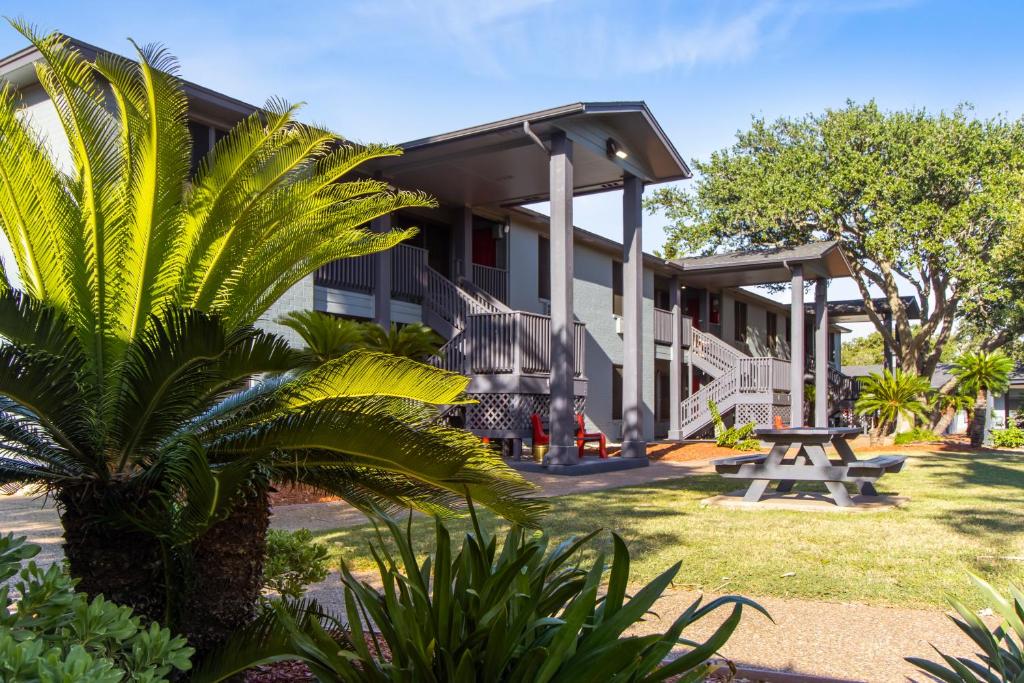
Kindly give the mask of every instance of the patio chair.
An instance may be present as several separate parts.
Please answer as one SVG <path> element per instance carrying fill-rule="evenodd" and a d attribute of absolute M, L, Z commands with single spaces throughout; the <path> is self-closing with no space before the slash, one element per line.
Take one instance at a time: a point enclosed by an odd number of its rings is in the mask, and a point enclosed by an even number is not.
<path fill-rule="evenodd" d="M 583 459 L 584 453 L 584 445 L 588 442 L 596 442 L 599 444 L 598 449 L 600 458 L 608 458 L 606 439 L 605 435 L 601 432 L 587 433 L 585 430 L 584 417 L 581 413 L 576 415 L 577 425 L 576 435 L 579 457 Z"/>
<path fill-rule="evenodd" d="M 530 418 L 532 430 L 532 445 L 534 448 L 540 445 L 549 445 L 550 441 L 550 436 L 544 429 L 540 417 L 537 413 L 533 413 Z"/>

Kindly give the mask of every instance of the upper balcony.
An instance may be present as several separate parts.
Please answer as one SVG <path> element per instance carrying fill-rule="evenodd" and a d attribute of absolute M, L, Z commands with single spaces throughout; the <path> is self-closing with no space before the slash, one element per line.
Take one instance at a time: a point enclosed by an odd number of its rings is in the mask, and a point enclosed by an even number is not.
<path fill-rule="evenodd" d="M 661 344 L 666 344 L 671 345 L 673 341 L 672 329 L 673 324 L 671 311 L 664 310 L 660 308 L 654 307 L 654 342 Z M 692 337 L 693 322 L 691 316 L 683 315 L 681 318 L 681 346 L 684 348 L 690 348 Z"/>

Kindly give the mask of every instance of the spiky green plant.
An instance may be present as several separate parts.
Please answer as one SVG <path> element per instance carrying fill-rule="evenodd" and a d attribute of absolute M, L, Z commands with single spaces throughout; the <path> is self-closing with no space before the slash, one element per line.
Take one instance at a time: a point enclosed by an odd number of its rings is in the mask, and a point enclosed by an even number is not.
<path fill-rule="evenodd" d="M 889 427 L 895 427 L 901 417 L 906 418 L 912 422 L 916 418 L 927 419 L 927 405 L 924 397 L 930 388 L 929 379 L 898 369 L 894 372 L 885 369 L 881 374 L 873 373 L 861 379 L 861 391 L 853 409 L 860 415 L 876 415 L 877 419 L 875 430 L 876 434 L 888 433 Z"/>
<path fill-rule="evenodd" d="M 278 318 L 276 322 L 296 332 L 302 339 L 314 363 L 321 363 L 338 358 L 349 352 L 363 346 L 366 334 L 364 323 L 341 318 L 323 312 L 311 310 L 291 311 Z"/>
<path fill-rule="evenodd" d="M 976 447 L 981 445 L 986 437 L 986 425 L 991 425 L 991 408 L 988 397 L 1006 391 L 1009 385 L 1010 376 L 1015 367 L 1014 361 L 1002 351 L 977 351 L 963 354 L 957 358 L 952 369 L 952 374 L 957 377 L 964 392 L 975 396 L 974 412 L 970 432 L 971 444 Z"/>
<path fill-rule="evenodd" d="M 405 359 L 364 352 L 351 353 L 302 374 L 290 373 L 295 355 L 282 340 L 252 326 L 289 287 L 331 260 L 385 250 L 409 236 L 411 231 L 371 232 L 359 227 L 398 208 L 433 204 L 423 193 L 390 191 L 382 181 L 349 178 L 362 161 L 401 153 L 394 146 L 357 146 L 295 120 L 296 108 L 275 103 L 237 123 L 189 177 L 188 103 L 172 57 L 162 47 L 137 47 L 137 62 L 105 53 L 89 63 L 66 38 L 14 24 L 43 56 L 36 70 L 67 137 L 73 164 L 67 172 L 55 164 L 45 143 L 18 110 L 19 97 L 8 83 L 0 93 L 0 226 L 13 251 L 16 272 L 0 272 L 0 410 L 0 486 L 41 486 L 58 501 L 70 570 L 90 596 L 100 593 L 185 633 L 202 648 L 251 619 L 260 589 L 270 481 L 301 482 L 340 496 L 360 508 L 410 506 L 433 513 L 448 509 L 466 494 L 514 520 L 533 525 L 543 505 L 521 499 L 531 487 L 472 435 L 437 424 L 438 406 L 463 403 L 467 380 Z"/>
<path fill-rule="evenodd" d="M 444 343 L 444 339 L 428 326 L 421 323 L 414 323 L 399 327 L 393 323 L 388 331 L 376 323 L 370 323 L 366 325 L 364 342 L 367 348 L 423 362 L 439 357 L 441 347 Z"/>

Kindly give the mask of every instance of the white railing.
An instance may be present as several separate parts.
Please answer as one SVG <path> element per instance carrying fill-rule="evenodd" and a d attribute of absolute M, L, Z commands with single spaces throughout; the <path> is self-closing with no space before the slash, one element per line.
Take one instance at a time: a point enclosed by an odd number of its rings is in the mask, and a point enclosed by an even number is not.
<path fill-rule="evenodd" d="M 681 429 L 684 434 L 688 435 L 711 422 L 712 417 L 709 407 L 709 402 L 713 401 L 721 414 L 735 407 L 738 393 L 737 371 L 731 371 L 725 373 L 700 389 L 684 400 L 681 404 Z"/>
<path fill-rule="evenodd" d="M 502 302 L 508 302 L 508 272 L 504 269 L 477 264 L 473 264 L 472 269 L 472 279 L 473 283 L 492 296 Z"/>
<path fill-rule="evenodd" d="M 719 373 L 725 373 L 731 371 L 745 355 L 725 342 L 712 335 L 702 332 L 696 329 L 692 329 L 691 353 L 696 357 L 702 360 Z"/>

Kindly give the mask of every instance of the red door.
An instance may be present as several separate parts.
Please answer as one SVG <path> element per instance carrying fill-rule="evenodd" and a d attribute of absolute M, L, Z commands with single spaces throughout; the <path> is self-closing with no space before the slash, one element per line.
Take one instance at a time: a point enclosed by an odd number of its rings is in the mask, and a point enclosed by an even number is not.
<path fill-rule="evenodd" d="M 497 263 L 497 242 L 490 227 L 483 229 L 477 229 L 473 231 L 472 255 L 473 263 L 490 267 L 496 267 Z"/>

